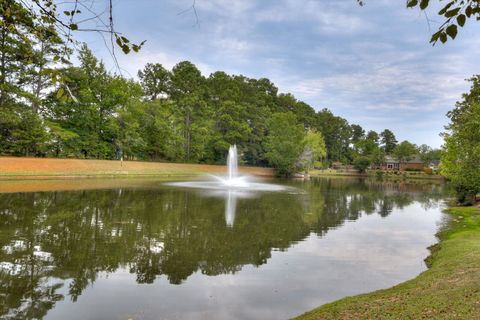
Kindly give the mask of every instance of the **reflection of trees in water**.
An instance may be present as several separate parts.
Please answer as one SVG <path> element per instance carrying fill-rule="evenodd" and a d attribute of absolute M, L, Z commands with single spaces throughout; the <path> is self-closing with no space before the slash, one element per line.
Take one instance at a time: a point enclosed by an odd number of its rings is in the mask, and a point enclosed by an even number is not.
<path fill-rule="evenodd" d="M 304 239 L 311 231 L 322 234 L 348 220 L 355 220 L 363 214 L 378 213 L 385 217 L 395 208 L 402 208 L 416 201 L 430 206 L 443 196 L 441 187 L 382 184 L 357 180 L 323 179 L 304 184 L 306 194 L 301 196 L 288 194 L 266 193 L 258 199 L 237 199 L 235 224 L 228 228 L 225 221 L 225 204 L 222 200 L 200 196 L 190 191 L 159 189 L 128 189 L 6 194 L 0 195 L 0 263 L 0 316 L 8 318 L 42 317 L 62 296 L 56 293 L 63 279 L 70 279 L 68 292 L 74 302 L 87 286 L 94 282 L 99 272 L 113 272 L 120 268 L 126 268 L 135 274 L 139 283 L 151 283 L 162 274 L 173 284 L 179 284 L 197 271 L 207 275 L 214 275 L 238 272 L 244 264 L 262 265 L 270 258 L 272 249 L 285 250 L 295 242 Z"/>
<path fill-rule="evenodd" d="M 315 201 L 307 201 L 309 206 L 317 206 L 321 203 L 323 207 L 315 209 L 320 213 L 318 221 L 313 227 L 313 231 L 321 235 L 325 234 L 329 229 L 342 225 L 345 220 L 355 220 L 364 214 L 368 215 L 376 213 L 383 217 L 387 217 L 394 209 L 401 209 L 412 204 L 414 202 L 420 203 L 425 210 L 439 205 L 440 200 L 445 197 L 444 185 L 439 184 L 403 182 L 397 182 L 381 181 L 365 179 L 343 179 L 333 178 L 331 179 L 314 179 L 305 185 L 305 188 L 310 191 L 308 199 L 312 199 Z M 315 190 L 321 190 L 321 194 L 316 197 L 321 197 L 322 201 L 316 200 L 314 194 L 319 192 Z"/>

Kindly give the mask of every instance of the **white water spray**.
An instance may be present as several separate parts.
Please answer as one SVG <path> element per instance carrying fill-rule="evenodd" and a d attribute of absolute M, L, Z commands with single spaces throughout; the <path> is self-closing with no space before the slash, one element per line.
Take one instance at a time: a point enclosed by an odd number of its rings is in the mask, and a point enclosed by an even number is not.
<path fill-rule="evenodd" d="M 236 144 L 232 146 L 230 146 L 228 154 L 227 162 L 228 172 L 228 180 L 232 180 L 236 178 L 237 178 L 238 172 L 238 156 Z"/>
<path fill-rule="evenodd" d="M 195 188 L 200 189 L 219 190 L 230 191 L 232 190 L 248 192 L 263 191 L 286 191 L 290 188 L 280 185 L 255 182 L 255 178 L 248 176 L 238 174 L 238 153 L 236 145 L 232 145 L 229 149 L 227 159 L 227 176 L 207 175 L 214 180 L 190 181 L 168 183 L 169 185 L 181 187 Z"/>
<path fill-rule="evenodd" d="M 208 190 L 207 195 L 225 198 L 225 217 L 226 225 L 232 227 L 234 223 L 237 203 L 237 199 L 242 198 L 249 198 L 257 196 L 259 192 L 272 192 L 287 191 L 294 192 L 295 189 L 280 185 L 256 182 L 253 177 L 238 175 L 238 155 L 236 145 L 232 145 L 229 149 L 227 159 L 227 176 L 207 175 L 214 179 L 197 181 L 173 182 L 167 184 L 171 186 Z"/>

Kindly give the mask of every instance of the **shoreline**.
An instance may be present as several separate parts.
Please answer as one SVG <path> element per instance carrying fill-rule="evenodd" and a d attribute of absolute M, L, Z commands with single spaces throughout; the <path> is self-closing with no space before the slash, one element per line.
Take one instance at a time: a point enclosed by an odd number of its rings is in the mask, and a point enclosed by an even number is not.
<path fill-rule="evenodd" d="M 429 247 L 430 255 L 425 259 L 428 269 L 412 279 L 389 288 L 363 294 L 343 298 L 320 306 L 293 319 L 301 320 L 324 319 L 452 319 L 473 319 L 480 314 L 480 253 L 480 207 L 452 207 L 444 211 L 451 217 L 447 225 L 436 234 L 439 240 L 435 245 Z"/>
<path fill-rule="evenodd" d="M 352 172 L 347 172 L 331 169 L 327 169 L 325 170 L 313 170 L 309 173 L 311 177 L 352 177 L 375 178 L 387 180 L 422 180 L 439 181 L 443 181 L 446 179 L 440 175 L 429 175 L 422 172 L 400 171 L 398 175 L 393 172 L 385 171 L 367 171 L 366 173 Z"/>
<path fill-rule="evenodd" d="M 453 207 L 445 210 L 452 218 L 444 228 L 437 234 L 439 241 L 430 248 L 430 255 L 425 259 L 428 269 L 414 278 L 389 288 L 345 298 L 323 305 L 295 318 L 300 320 L 321 319 L 383 319 L 422 318 L 429 317 L 449 319 L 454 318 L 458 315 L 462 318 L 471 318 L 480 312 L 480 288 L 480 277 L 476 276 L 480 273 L 480 207 Z M 140 186 L 150 179 L 160 178 L 171 179 L 194 175 L 225 172 L 225 166 L 186 164 L 154 163 L 146 162 L 122 162 L 133 170 L 121 172 L 113 172 L 96 171 L 92 174 L 83 174 L 79 171 L 71 172 L 51 172 L 39 175 L 36 167 L 30 167 L 30 171 L 20 174 L 18 168 L 25 170 L 25 166 L 37 163 L 50 164 L 50 170 L 59 170 L 67 162 L 74 164 L 75 170 L 85 169 L 77 164 L 89 165 L 97 165 L 96 169 L 105 169 L 101 165 L 119 165 L 120 161 L 97 160 L 49 159 L 0 157 L 0 193 L 84 189 L 117 187 L 124 184 L 131 186 Z M 273 170 L 267 168 L 241 167 L 240 172 L 254 174 L 265 177 L 273 177 Z M 340 173 L 312 175 L 312 177 L 341 177 L 375 178 L 377 175 Z M 11 169 L 7 174 L 3 170 L 7 167 L 5 159 L 9 160 L 10 166 L 15 163 L 17 171 Z M 78 179 L 74 186 L 69 186 L 67 180 Z M 402 179 L 399 175 L 397 182 L 412 180 L 408 178 Z M 438 179 L 415 179 L 420 180 L 440 181 Z M 455 301 L 456 306 L 451 307 L 451 301 Z M 473 248 L 472 252 L 465 252 L 469 248 Z M 51 160 L 58 162 L 54 167 Z M 468 241 L 474 237 L 473 244 Z"/>

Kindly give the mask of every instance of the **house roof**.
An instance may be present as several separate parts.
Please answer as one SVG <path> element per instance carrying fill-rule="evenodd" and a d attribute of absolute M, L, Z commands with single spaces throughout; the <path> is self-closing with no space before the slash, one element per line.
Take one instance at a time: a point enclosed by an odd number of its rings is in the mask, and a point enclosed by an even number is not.
<path fill-rule="evenodd" d="M 423 163 L 423 162 L 418 154 L 413 157 L 408 161 L 403 162 L 405 163 Z M 398 159 L 392 156 L 386 156 L 385 158 L 385 162 L 388 163 L 398 163 L 399 161 Z"/>

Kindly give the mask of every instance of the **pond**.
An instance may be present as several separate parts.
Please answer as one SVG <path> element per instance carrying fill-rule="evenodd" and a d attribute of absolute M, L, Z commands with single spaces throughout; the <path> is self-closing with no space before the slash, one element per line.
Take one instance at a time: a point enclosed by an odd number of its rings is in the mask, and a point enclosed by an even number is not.
<path fill-rule="evenodd" d="M 49 182 L 25 188 L 18 182 L 3 183 L 0 189 L 15 191 L 0 194 L 0 319 L 42 318 L 56 319 L 286 319 L 328 302 L 344 297 L 391 286 L 414 277 L 426 269 L 424 260 L 429 254 L 428 247 L 437 241 L 435 235 L 446 218 L 442 214 L 445 196 L 444 185 L 427 183 L 399 183 L 357 179 L 324 178 L 307 181 L 272 181 L 288 186 L 288 192 L 262 192 L 240 193 L 189 189 L 171 185 L 156 179 L 123 179 Z"/>

